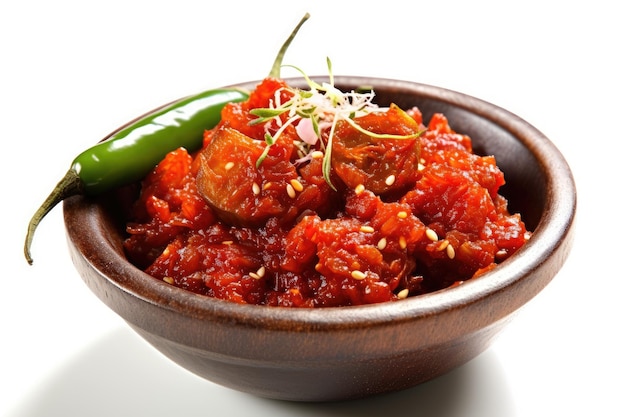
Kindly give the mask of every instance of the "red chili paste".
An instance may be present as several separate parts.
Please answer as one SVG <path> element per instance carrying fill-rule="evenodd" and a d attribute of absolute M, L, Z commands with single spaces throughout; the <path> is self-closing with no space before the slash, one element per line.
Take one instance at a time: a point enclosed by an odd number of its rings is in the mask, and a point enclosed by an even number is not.
<path fill-rule="evenodd" d="M 530 235 L 518 214 L 508 213 L 507 200 L 497 193 L 505 180 L 493 157 L 473 155 L 470 137 L 452 131 L 444 114 L 435 114 L 425 127 L 417 107 L 403 111 L 392 105 L 387 112 L 366 115 L 358 123 L 369 130 L 402 134 L 419 129 L 425 132 L 414 139 L 365 139 L 346 123 L 337 125 L 333 150 L 331 186 L 324 177 L 321 157 L 299 162 L 293 139 L 298 135 L 292 126 L 285 130 L 258 168 L 256 164 L 265 147 L 265 126 L 252 124 L 251 109 L 267 107 L 277 91 L 286 85 L 280 80 L 264 79 L 247 102 L 227 105 L 219 125 L 205 134 L 203 150 L 192 156 L 183 148 L 173 151 L 146 177 L 127 228 L 125 247 L 128 259 L 154 277 L 196 293 L 240 303 L 302 307 L 325 307 L 369 304 L 400 299 L 451 287 L 484 273 L 519 249 Z"/>

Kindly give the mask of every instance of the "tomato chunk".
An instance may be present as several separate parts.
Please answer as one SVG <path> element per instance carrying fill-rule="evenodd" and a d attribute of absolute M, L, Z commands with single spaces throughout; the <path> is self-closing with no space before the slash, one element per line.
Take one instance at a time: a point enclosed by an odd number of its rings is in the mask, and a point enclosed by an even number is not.
<path fill-rule="evenodd" d="M 350 188 L 361 185 L 377 194 L 386 194 L 405 189 L 413 185 L 418 177 L 418 167 L 420 155 L 420 141 L 417 136 L 404 139 L 383 139 L 375 138 L 354 128 L 351 124 L 345 121 L 340 121 L 337 126 L 333 144 L 332 163 L 333 168 L 338 177 Z M 402 136 L 416 135 L 421 131 L 417 122 L 405 112 L 393 104 L 385 113 L 373 113 L 354 119 L 354 123 L 358 124 L 364 130 L 375 133 Z"/>
<path fill-rule="evenodd" d="M 277 181 L 281 183 L 298 177 L 294 166 L 289 162 L 290 150 L 279 145 L 272 148 L 272 153 L 264 162 L 263 166 L 268 165 L 271 169 L 257 168 L 256 164 L 265 147 L 264 143 L 253 139 L 229 127 L 223 127 L 216 130 L 208 145 L 200 154 L 200 165 L 197 180 L 199 192 L 222 220 L 230 224 L 259 226 L 270 217 L 282 216 L 289 208 L 289 197 L 285 190 L 277 190 L 271 184 Z"/>

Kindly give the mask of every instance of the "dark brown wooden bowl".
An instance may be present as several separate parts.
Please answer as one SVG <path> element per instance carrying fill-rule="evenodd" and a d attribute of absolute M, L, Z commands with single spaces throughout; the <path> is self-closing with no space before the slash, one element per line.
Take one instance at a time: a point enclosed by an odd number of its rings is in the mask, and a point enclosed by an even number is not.
<path fill-rule="evenodd" d="M 194 294 L 152 278 L 128 262 L 123 253 L 124 226 L 118 214 L 124 201 L 75 197 L 64 202 L 64 216 L 72 260 L 88 287 L 138 333 L 166 356 L 187 369 L 213 382 L 239 390 L 270 398 L 303 401 L 321 401 L 349 399 L 408 388 L 443 374 L 469 361 L 487 348 L 498 333 L 512 318 L 515 312 L 548 284 L 564 263 L 572 245 L 576 198 L 575 183 L 567 163 L 552 143 L 534 127 L 510 112 L 481 100 L 449 90 L 416 83 L 383 79 L 352 77 L 335 77 L 335 85 L 346 91 L 365 85 L 374 87 L 379 104 L 388 104 L 393 101 L 401 107 L 420 106 L 426 122 L 435 111 L 446 114 L 453 129 L 471 136 L 477 153 L 495 155 L 508 183 L 501 191 L 509 199 L 511 211 L 520 212 L 534 235 L 523 248 L 492 271 L 460 286 L 405 300 L 366 306 L 316 309 L 295 309 L 237 304 Z M 242 85 L 253 89 L 255 82 Z"/>

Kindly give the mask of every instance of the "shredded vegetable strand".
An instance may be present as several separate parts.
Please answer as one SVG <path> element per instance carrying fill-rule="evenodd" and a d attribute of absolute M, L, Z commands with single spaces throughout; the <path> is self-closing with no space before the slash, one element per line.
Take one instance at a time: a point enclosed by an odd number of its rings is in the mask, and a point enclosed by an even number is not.
<path fill-rule="evenodd" d="M 330 179 L 331 164 L 332 150 L 332 144 L 334 133 L 337 123 L 337 118 L 334 118 L 332 124 L 329 135 L 327 141 L 326 148 L 322 164 L 322 169 L 323 175 L 326 181 L 331 188 L 336 191 L 335 187 L 332 183 Z"/>
<path fill-rule="evenodd" d="M 309 90 L 288 87 L 277 90 L 274 99 L 268 108 L 260 108 L 251 110 L 251 114 L 258 118 L 251 121 L 250 125 L 265 124 L 266 136 L 265 134 L 266 147 L 257 161 L 256 166 L 260 167 L 270 150 L 284 132 L 288 126 L 294 126 L 301 142 L 297 146 L 300 152 L 308 151 L 309 155 L 303 155 L 298 161 L 305 161 L 309 159 L 316 143 L 324 153 L 322 168 L 324 178 L 332 189 L 336 190 L 330 179 L 331 171 L 332 144 L 337 124 L 340 120 L 345 121 L 358 131 L 375 139 L 411 139 L 419 136 L 422 132 L 409 135 L 379 134 L 364 129 L 357 124 L 354 119 L 373 112 L 381 112 L 387 110 L 377 106 L 373 101 L 375 94 L 372 90 L 363 93 L 352 91 L 344 93 L 335 87 L 331 61 L 327 58 L 329 81 L 320 84 L 311 79 L 306 73 L 299 68 L 291 65 L 283 65 L 292 68 L 300 73 L 308 86 Z M 287 90 L 291 98 L 284 103 L 281 103 L 281 94 Z M 280 128 L 273 134 L 269 134 L 272 122 Z M 281 117 L 286 114 L 287 119 L 284 123 Z M 324 142 L 324 134 L 327 130 L 328 133 Z"/>

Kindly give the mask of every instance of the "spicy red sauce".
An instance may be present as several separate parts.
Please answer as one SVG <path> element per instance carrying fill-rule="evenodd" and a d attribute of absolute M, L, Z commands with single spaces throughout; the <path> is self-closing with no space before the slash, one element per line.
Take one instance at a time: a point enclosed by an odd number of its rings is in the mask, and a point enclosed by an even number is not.
<path fill-rule="evenodd" d="M 295 129 L 287 129 L 258 168 L 256 163 L 265 146 L 263 125 L 250 125 L 250 109 L 265 107 L 284 84 L 281 80 L 267 79 L 260 84 L 247 102 L 228 105 L 223 111 L 221 124 L 206 133 L 203 151 L 191 156 L 184 148 L 172 152 L 146 177 L 127 228 L 129 235 L 124 244 L 128 259 L 154 277 L 196 293 L 240 303 L 301 307 L 324 307 L 368 304 L 401 299 L 457 285 L 488 270 L 520 248 L 529 235 L 519 215 L 508 212 L 506 199 L 497 193 L 505 180 L 493 157 L 473 154 L 471 139 L 452 130 L 444 114 L 435 114 L 425 127 L 417 107 L 404 112 L 392 106 L 386 114 L 367 115 L 360 124 L 374 130 L 426 130 L 417 139 L 364 141 L 347 125 L 338 125 L 333 162 L 332 189 L 323 176 L 322 159 L 315 158 L 296 164 Z"/>

